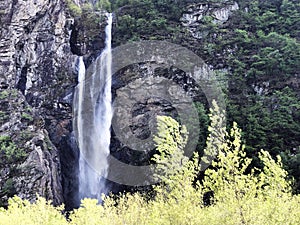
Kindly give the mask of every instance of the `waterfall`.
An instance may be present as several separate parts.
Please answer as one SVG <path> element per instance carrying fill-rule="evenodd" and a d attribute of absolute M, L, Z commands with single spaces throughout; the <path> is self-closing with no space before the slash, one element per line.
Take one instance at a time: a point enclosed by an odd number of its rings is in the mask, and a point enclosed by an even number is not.
<path fill-rule="evenodd" d="M 105 31 L 106 35 L 105 48 L 101 54 L 97 59 L 93 67 L 86 71 L 82 57 L 79 57 L 78 68 L 78 85 L 75 92 L 74 103 L 74 129 L 80 151 L 79 164 L 79 194 L 80 199 L 87 197 L 92 198 L 96 198 L 101 202 L 101 195 L 106 193 L 105 182 L 105 177 L 107 176 L 108 164 L 107 158 L 109 154 L 110 138 L 110 130 L 113 111 L 112 110 L 111 79 L 112 74 L 111 69 L 112 61 L 111 48 L 112 14 L 107 14 L 107 24 Z"/>

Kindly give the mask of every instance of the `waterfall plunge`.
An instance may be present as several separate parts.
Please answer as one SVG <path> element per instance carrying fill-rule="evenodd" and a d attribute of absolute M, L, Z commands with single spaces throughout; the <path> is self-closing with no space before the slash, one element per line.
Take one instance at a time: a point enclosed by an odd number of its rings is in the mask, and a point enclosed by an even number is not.
<path fill-rule="evenodd" d="M 80 150 L 79 169 L 79 194 L 81 199 L 87 197 L 92 198 L 96 198 L 101 202 L 101 194 L 106 193 L 105 183 L 104 179 L 107 175 L 108 163 L 107 158 L 109 154 L 110 138 L 110 131 L 112 116 L 112 106 L 111 102 L 112 98 L 111 93 L 111 64 L 112 62 L 111 47 L 112 14 L 107 14 L 107 25 L 105 30 L 106 36 L 106 47 L 91 68 L 86 72 L 82 57 L 79 58 L 78 69 L 78 81 L 79 83 L 76 89 L 74 101 L 75 118 L 74 119 L 74 129 Z"/>

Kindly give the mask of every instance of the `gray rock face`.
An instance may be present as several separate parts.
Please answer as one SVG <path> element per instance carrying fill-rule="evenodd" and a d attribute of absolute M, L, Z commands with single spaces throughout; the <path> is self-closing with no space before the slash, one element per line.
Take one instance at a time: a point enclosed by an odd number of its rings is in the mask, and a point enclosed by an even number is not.
<path fill-rule="evenodd" d="M 16 194 L 21 197 L 32 201 L 35 200 L 37 194 L 53 201 L 54 204 L 61 204 L 63 201 L 62 194 L 60 166 L 57 149 L 50 141 L 48 133 L 44 127 L 44 120 L 39 116 L 38 111 L 30 107 L 26 101 L 24 96 L 16 89 L 1 90 L 1 97 L 0 102 L 1 106 L 0 110 L 1 114 L 0 121 L 0 144 L 1 148 L 0 157 L 0 203 L 5 205 L 8 198 Z"/>
<path fill-rule="evenodd" d="M 50 200 L 55 204 L 65 203 L 67 210 L 78 205 L 77 193 L 78 189 L 78 148 L 72 132 L 72 112 L 73 90 L 77 83 L 77 73 L 75 64 L 78 55 L 85 55 L 87 64 L 93 61 L 105 46 L 101 30 L 105 28 L 104 17 L 101 12 L 91 13 L 87 10 L 82 10 L 81 15 L 73 15 L 76 19 L 71 16 L 66 1 L 60 0 L 0 0 L 0 137 L 0 144 L 1 148 L 0 155 L 0 205 L 6 204 L 7 199 L 15 194 L 30 200 L 34 200 L 38 194 Z M 91 1 L 80 0 L 75 2 L 80 6 Z"/>
<path fill-rule="evenodd" d="M 25 199 L 32 199 L 35 194 L 39 194 L 41 196 L 45 196 L 49 199 L 53 200 L 57 204 L 63 201 L 62 197 L 62 193 L 60 172 L 59 161 L 55 146 L 51 145 L 51 143 L 47 142 L 48 135 L 46 132 L 38 131 L 37 135 L 33 139 L 26 143 L 29 149 L 32 149 L 25 161 L 20 165 L 18 167 L 19 170 L 24 172 L 14 179 L 16 192 L 21 197 Z"/>
<path fill-rule="evenodd" d="M 214 19 L 214 23 L 219 24 L 225 23 L 229 18 L 232 12 L 239 9 L 237 2 L 230 0 L 224 0 L 224 1 L 217 3 L 199 3 L 190 5 L 185 14 L 183 14 L 182 19 L 182 24 L 187 27 L 190 32 L 194 38 L 199 39 L 204 38 L 207 34 L 207 32 L 202 30 L 198 30 L 198 27 L 201 22 L 204 18 L 205 16 L 209 16 L 213 18 Z"/>
<path fill-rule="evenodd" d="M 106 26 L 103 22 L 104 17 L 101 12 L 91 13 L 87 10 L 82 10 L 81 15 L 73 15 L 76 19 L 71 17 L 67 2 L 62 0 L 0 0 L 0 86 L 1 90 L 0 99 L 0 144 L 1 148 L 0 157 L 0 205 L 5 204 L 8 198 L 15 194 L 31 200 L 36 199 L 36 193 L 58 204 L 65 203 L 68 209 L 78 205 L 77 193 L 78 185 L 78 148 L 72 132 L 72 112 L 73 90 L 77 83 L 77 73 L 74 69 L 77 55 L 85 55 L 87 64 L 93 61 L 105 46 L 101 30 Z M 88 3 L 94 3 L 94 1 L 79 0 L 74 2 L 79 6 Z M 19 156 L 10 156 L 16 153 Z"/>
<path fill-rule="evenodd" d="M 36 199 L 36 194 L 43 196 L 57 204 L 61 204 L 63 200 L 63 194 L 61 170 L 59 155 L 60 151 L 68 151 L 69 146 L 59 144 L 64 136 L 71 136 L 69 127 L 71 116 L 72 89 L 76 80 L 73 74 L 71 64 L 75 61 L 69 46 L 69 36 L 71 20 L 66 17 L 63 1 L 59 0 L 48 1 L 44 0 L 26 1 L 0 0 L 0 61 L 1 115 L 0 133 L 2 142 L 1 149 L 0 197 L 3 204 L 13 194 L 32 200 Z M 9 146 L 14 146 L 22 152 L 11 157 L 8 153 Z M 11 165 L 7 162 L 11 160 Z"/>

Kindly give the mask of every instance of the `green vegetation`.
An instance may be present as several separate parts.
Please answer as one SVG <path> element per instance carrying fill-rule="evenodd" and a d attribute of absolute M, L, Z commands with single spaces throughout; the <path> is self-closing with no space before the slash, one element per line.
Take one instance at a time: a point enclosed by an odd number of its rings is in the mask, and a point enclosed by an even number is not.
<path fill-rule="evenodd" d="M 124 44 L 129 41 L 150 40 L 166 40 L 189 48 L 215 69 L 227 71 L 226 74 L 222 74 L 228 82 L 228 88 L 224 85 L 227 96 L 227 106 L 228 126 L 232 125 L 235 120 L 243 130 L 242 139 L 246 144 L 245 149 L 247 156 L 252 158 L 251 168 L 263 166 L 258 156 L 258 149 L 264 149 L 270 153 L 273 158 L 278 154 L 282 155 L 284 166 L 290 174 L 296 178 L 297 189 L 300 194 L 299 158 L 300 154 L 300 128 L 299 101 L 300 41 L 300 2 L 293 0 L 238 0 L 239 10 L 234 11 L 225 24 L 217 24 L 212 14 L 204 16 L 196 27 L 197 31 L 201 32 L 203 37 L 196 40 L 181 24 L 180 17 L 188 5 L 198 1 L 144 0 L 140 1 L 132 0 L 112 0 L 112 8 L 116 13 L 117 21 L 115 26 L 113 39 L 114 45 Z M 208 132 L 202 132 L 198 149 L 200 156 Z M 212 6 L 221 7 L 222 0 L 206 0 Z"/>
<path fill-rule="evenodd" d="M 3 190 L 1 194 L 0 195 L 4 195 L 7 194 L 9 195 L 12 191 L 13 193 L 14 184 L 13 186 L 13 181 L 10 177 L 5 183 L 3 187 Z"/>
<path fill-rule="evenodd" d="M 4 122 L 10 117 L 7 115 L 8 114 L 3 111 L 0 111 L 0 124 L 6 123 Z"/>
<path fill-rule="evenodd" d="M 0 92 L 0 100 L 6 99 L 9 95 L 9 92 L 6 90 L 4 90 Z"/>
<path fill-rule="evenodd" d="M 111 0 L 112 8 L 116 13 L 117 23 L 114 32 L 114 45 L 118 45 L 126 43 L 128 41 L 134 41 L 151 39 L 152 40 L 175 40 L 182 30 L 180 27 L 180 18 L 181 16 L 187 1 L 161 0 Z"/>
<path fill-rule="evenodd" d="M 21 116 L 22 119 L 30 121 L 33 121 L 33 117 L 27 113 L 23 112 Z"/>
<path fill-rule="evenodd" d="M 53 224 L 67 224 L 67 223 L 64 217 L 61 213 L 62 207 L 55 208 L 49 203 L 45 199 L 41 198 L 38 199 L 35 204 L 30 204 L 30 202 L 26 200 L 22 201 L 18 196 L 13 198 L 9 199 L 9 206 L 7 210 L 0 208 L 0 212 L 1 224 L 5 225 L 12 224 L 16 225 L 25 224 L 43 224 L 48 225 Z"/>
<path fill-rule="evenodd" d="M 80 16 L 82 12 L 81 8 L 76 4 L 72 1 L 74 0 L 66 0 L 66 2 L 67 6 L 70 11 L 70 14 L 74 17 Z"/>
<path fill-rule="evenodd" d="M 13 99 L 17 97 L 18 95 L 18 90 L 14 88 L 13 89 L 9 89 L 1 90 L 0 93 L 0 100 L 8 100 L 6 99 L 11 98 Z"/>
<path fill-rule="evenodd" d="M 225 26 L 215 26 L 212 21 L 205 21 L 200 28 L 209 30 L 208 36 L 200 41 L 205 50 L 204 54 L 198 51 L 204 59 L 217 67 L 222 61 L 226 69 L 230 68 L 228 76 L 229 80 L 228 101 L 228 114 L 229 122 L 236 121 L 243 129 L 243 138 L 247 144 L 246 151 L 250 157 L 258 157 L 257 150 L 261 148 L 268 150 L 274 156 L 287 149 L 293 155 L 300 145 L 299 139 L 296 140 L 300 133 L 299 106 L 299 96 L 293 82 L 300 70 L 300 55 L 299 30 L 294 27 L 299 27 L 300 19 L 300 3 L 292 0 L 276 1 L 270 0 L 262 1 L 253 1 L 239 0 L 240 10 L 235 11 Z"/>
<path fill-rule="evenodd" d="M 207 142 L 206 152 L 217 153 L 211 167 L 205 171 L 205 175 L 202 182 L 197 181 L 197 175 L 200 171 L 199 158 L 196 153 L 191 161 L 184 154 L 184 147 L 187 137 L 186 128 L 178 124 L 174 119 L 164 116 L 158 117 L 158 133 L 155 139 L 158 151 L 154 158 L 158 166 L 156 173 L 161 180 L 161 184 L 154 186 L 155 194 L 151 199 L 145 194 L 129 193 L 118 196 L 103 196 L 104 205 L 98 205 L 97 200 L 89 199 L 82 200 L 81 207 L 71 212 L 68 221 L 62 214 L 63 207 L 54 207 L 42 198 L 38 198 L 36 203 L 32 204 L 25 200 L 15 197 L 9 200 L 9 205 L 7 210 L 0 208 L 0 216 L 1 224 L 90 224 L 198 224 L 253 224 L 258 225 L 271 224 L 300 224 L 300 196 L 291 194 L 291 183 L 287 178 L 287 173 L 282 167 L 281 159 L 278 155 L 277 161 L 273 160 L 268 152 L 260 151 L 259 158 L 264 166 L 260 169 L 256 168 L 246 172 L 252 160 L 247 157 L 241 142 L 241 132 L 236 123 L 233 124 L 233 128 L 228 132 L 221 125 L 224 117 L 215 104 L 211 112 L 211 122 L 213 126 L 209 128 L 210 132 Z M 207 193 L 212 193 L 207 201 Z"/>
<path fill-rule="evenodd" d="M 104 9 L 108 11 L 111 11 L 111 4 L 109 0 L 98 0 L 95 5 L 96 9 Z"/>
<path fill-rule="evenodd" d="M 111 4 L 109 0 L 98 0 L 93 6 L 91 2 L 90 4 L 89 2 L 82 4 L 82 6 L 78 6 L 73 0 L 65 0 L 66 3 L 71 15 L 74 17 L 79 17 L 82 15 L 83 11 L 87 11 L 91 12 L 95 10 L 102 10 L 111 11 Z"/>
<path fill-rule="evenodd" d="M 115 26 L 113 39 L 114 45 L 124 44 L 129 41 L 150 40 L 164 40 L 174 42 L 189 48 L 205 60 L 207 64 L 211 65 L 216 69 L 225 69 L 228 82 L 227 96 L 228 122 L 229 127 L 235 120 L 243 130 L 242 138 L 246 145 L 246 154 L 254 160 L 249 167 L 260 166 L 257 149 L 265 149 L 274 157 L 279 154 L 285 154 L 285 159 L 300 155 L 300 139 L 299 94 L 297 90 L 300 67 L 300 45 L 299 41 L 300 13 L 300 1 L 288 0 L 267 0 L 263 1 L 255 0 L 241 0 L 237 1 L 240 9 L 233 12 L 225 24 L 216 24 L 213 15 L 207 15 L 197 24 L 197 29 L 203 33 L 203 37 L 195 42 L 195 38 L 191 36 L 181 24 L 180 18 L 188 5 L 198 1 L 150 0 L 111 0 L 112 10 L 116 13 L 117 21 Z M 288 160 L 284 160 L 284 164 L 289 172 L 296 175 L 295 168 L 299 167 L 300 162 L 296 165 L 290 165 Z M 203 148 L 203 141 L 207 138 L 204 131 L 200 138 L 202 142 L 199 146 L 199 153 Z M 207 0 L 211 7 L 215 4 L 222 5 L 220 0 Z M 299 176 L 295 176 L 299 183 L 298 189 L 300 190 L 300 180 Z"/>
<path fill-rule="evenodd" d="M 26 153 L 24 149 L 20 148 L 18 148 L 14 142 L 13 142 L 9 136 L 2 135 L 1 137 L 0 135 L 0 160 L 1 158 L 0 164 L 5 164 L 14 162 L 18 161 L 22 159 L 26 156 Z"/>
<path fill-rule="evenodd" d="M 211 122 L 208 130 L 202 129 L 196 155 L 190 160 L 182 154 L 188 133 L 185 128 L 170 118 L 159 117 L 159 132 L 156 138 L 158 152 L 153 159 L 158 164 L 156 168 L 157 178 L 163 182 L 154 188 L 155 194 L 154 198 L 141 194 L 125 194 L 120 197 L 115 196 L 105 197 L 103 205 L 97 205 L 97 200 L 83 199 L 81 208 L 72 212 L 68 222 L 61 214 L 62 208 L 55 208 L 40 198 L 35 205 L 17 198 L 10 199 L 8 210 L 0 209 L 0 221 L 4 224 L 41 224 L 61 224 L 300 224 L 300 196 L 295 194 L 300 192 L 300 106 L 299 101 L 300 41 L 300 2 L 295 0 L 237 0 L 240 9 L 234 12 L 225 24 L 217 24 L 212 15 L 205 16 L 196 28 L 203 33 L 203 37 L 196 40 L 181 24 L 180 19 L 187 5 L 199 1 L 185 0 L 102 0 L 97 2 L 95 6 L 87 3 L 80 8 L 71 0 L 66 0 L 72 16 L 81 18 L 81 24 L 88 32 L 79 35 L 78 42 L 92 41 L 99 36 L 99 16 L 90 12 L 104 8 L 116 13 L 113 40 L 115 46 L 131 41 L 144 40 L 167 40 L 189 48 L 215 69 L 227 71 L 225 80 L 228 80 L 227 101 L 228 124 L 232 129 L 228 131 L 222 125 L 222 112 L 218 112 L 217 106 L 211 113 Z M 0 136 L 0 162 L 11 163 L 25 156 L 24 150 L 18 148 L 9 136 Z M 197 107 L 200 119 L 200 125 L 206 127 L 208 123 L 205 108 L 200 103 Z M 4 193 L 13 193 L 13 181 L 10 177 L 4 185 Z M 210 163 L 212 159 L 207 154 L 217 158 L 205 172 L 200 172 L 204 163 Z M 6 90 L 0 92 L 0 100 L 10 97 L 10 92 Z M 6 120 L 7 115 L 0 110 L 0 121 Z M 208 4 L 225 2 L 220 0 L 206 0 Z M 28 139 L 26 133 L 21 133 L 21 138 Z M 23 114 L 22 119 L 30 119 L 29 115 Z M 238 123 L 243 132 L 236 127 Z"/>

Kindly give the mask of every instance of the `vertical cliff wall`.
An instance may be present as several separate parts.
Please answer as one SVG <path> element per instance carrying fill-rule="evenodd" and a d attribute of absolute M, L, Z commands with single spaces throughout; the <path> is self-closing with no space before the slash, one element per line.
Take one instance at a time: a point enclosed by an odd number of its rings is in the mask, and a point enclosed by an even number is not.
<path fill-rule="evenodd" d="M 104 46 L 104 17 L 101 12 L 93 13 L 89 1 L 75 1 L 70 5 L 72 1 L 54 0 L 0 0 L 0 122 L 0 204 L 5 205 L 8 198 L 15 194 L 33 201 L 36 197 L 36 193 L 51 200 L 56 204 L 65 203 L 68 209 L 78 205 L 78 149 L 72 131 L 72 111 L 73 91 L 77 83 L 76 62 L 78 55 L 85 55 L 85 62 L 91 62 L 99 54 Z M 77 14 L 70 9 L 75 4 L 81 12 Z"/>
<path fill-rule="evenodd" d="M 22 197 L 33 200 L 36 193 L 51 200 L 56 204 L 63 203 L 63 195 L 60 156 L 66 154 L 71 157 L 76 157 L 76 153 L 70 153 L 71 146 L 70 129 L 72 90 L 76 79 L 72 72 L 72 63 L 74 59 L 69 46 L 69 34 L 72 21 L 66 18 L 65 6 L 61 0 L 54 0 L 50 1 L 44 0 L 29 1 L 13 0 L 0 0 L 0 76 L 1 94 L 0 103 L 1 107 L 0 120 L 1 149 L 0 196 L 2 204 L 13 194 L 17 194 Z M 14 151 L 10 150 L 13 146 Z"/>

